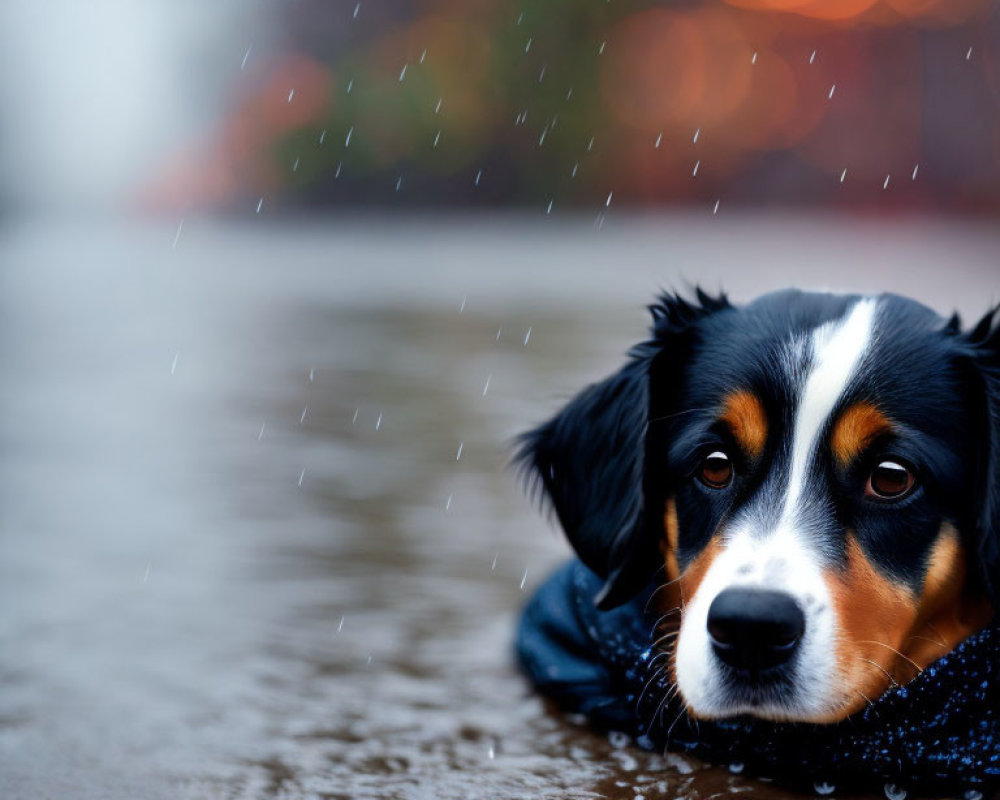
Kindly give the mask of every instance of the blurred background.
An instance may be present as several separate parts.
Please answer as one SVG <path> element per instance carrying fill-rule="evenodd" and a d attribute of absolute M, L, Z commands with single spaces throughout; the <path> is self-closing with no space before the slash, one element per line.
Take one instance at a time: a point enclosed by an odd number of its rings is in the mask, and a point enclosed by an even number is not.
<path fill-rule="evenodd" d="M 904 293 L 971 321 L 1000 298 L 1000 12 L 990 0 L 462 0 L 97 0 L 0 3 L 0 797 L 9 798 L 496 798 L 787 797 L 730 769 L 643 750 L 550 710 L 518 676 L 509 647 L 518 608 L 569 550 L 506 469 L 510 439 L 615 367 L 647 326 L 644 307 L 661 288 L 727 290 L 737 303 L 780 287 Z"/>
<path fill-rule="evenodd" d="M 212 3 L 104 0 L 82 7 L 67 0 L 3 5 L 3 194 L 9 206 L 109 205 L 156 212 L 209 211 L 240 215 L 257 212 L 288 215 L 328 206 L 602 208 L 608 197 L 633 207 L 724 204 L 994 214 L 1000 204 L 1000 60 L 996 6 L 989 0 L 736 0 L 649 2 L 634 0 L 488 0 L 221 2 Z"/>

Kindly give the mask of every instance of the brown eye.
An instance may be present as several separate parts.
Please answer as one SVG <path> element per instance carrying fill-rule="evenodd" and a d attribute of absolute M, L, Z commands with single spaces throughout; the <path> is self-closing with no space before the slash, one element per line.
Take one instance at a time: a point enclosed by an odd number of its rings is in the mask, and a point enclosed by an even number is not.
<path fill-rule="evenodd" d="M 733 475 L 732 463 L 727 454 L 721 451 L 714 451 L 705 458 L 699 468 L 698 477 L 701 482 L 710 488 L 717 489 L 725 488 L 731 483 Z"/>
<path fill-rule="evenodd" d="M 899 499 L 908 493 L 914 486 L 915 478 L 911 471 L 901 464 L 890 460 L 886 460 L 877 464 L 870 474 L 866 487 L 866 497 L 881 499 Z"/>

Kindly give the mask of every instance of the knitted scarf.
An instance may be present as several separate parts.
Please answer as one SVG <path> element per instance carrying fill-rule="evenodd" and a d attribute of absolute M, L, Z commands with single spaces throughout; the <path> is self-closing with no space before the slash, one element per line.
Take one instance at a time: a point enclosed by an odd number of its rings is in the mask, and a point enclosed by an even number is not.
<path fill-rule="evenodd" d="M 557 570 L 531 599 L 522 616 L 515 641 L 520 663 L 537 687 L 567 710 L 585 714 L 599 728 L 629 732 L 642 747 L 688 752 L 706 761 L 724 764 L 815 794 L 873 791 L 901 798 L 908 792 L 948 794 L 973 800 L 992 796 L 1000 787 L 1000 627 L 993 625 L 972 636 L 905 685 L 890 689 L 862 711 L 834 724 L 778 723 L 747 717 L 694 723 L 685 713 L 652 646 L 653 619 L 644 612 L 652 587 L 624 606 L 603 613 L 594 607 L 593 599 L 602 581 L 576 560 Z"/>

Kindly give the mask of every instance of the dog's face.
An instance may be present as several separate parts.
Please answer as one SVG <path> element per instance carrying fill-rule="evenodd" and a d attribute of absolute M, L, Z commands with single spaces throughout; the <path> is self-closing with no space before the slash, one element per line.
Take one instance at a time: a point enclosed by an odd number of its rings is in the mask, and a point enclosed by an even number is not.
<path fill-rule="evenodd" d="M 896 683 L 903 683 L 990 620 L 990 581 L 1000 580 L 996 515 L 1000 459 L 995 452 L 1000 412 L 997 334 L 990 315 L 969 335 L 915 302 L 894 295 L 866 298 L 782 292 L 740 308 L 700 295 L 696 305 L 672 296 L 654 308 L 654 339 L 636 348 L 623 371 L 584 392 L 550 423 L 527 435 L 522 455 L 535 467 L 564 527 L 585 563 L 608 579 L 601 603 L 621 603 L 658 573 L 661 586 L 653 600 L 680 628 L 665 639 L 676 684 L 691 714 L 705 718 L 749 714 L 772 719 L 827 722 L 846 717 Z"/>

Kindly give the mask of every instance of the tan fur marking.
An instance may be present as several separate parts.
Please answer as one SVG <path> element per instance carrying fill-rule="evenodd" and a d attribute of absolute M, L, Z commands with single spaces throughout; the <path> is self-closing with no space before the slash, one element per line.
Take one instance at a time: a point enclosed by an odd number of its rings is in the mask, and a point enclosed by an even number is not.
<path fill-rule="evenodd" d="M 758 458 L 763 452 L 767 436 L 767 418 L 761 401 L 749 391 L 739 390 L 728 395 L 725 400 L 721 419 L 729 428 L 735 439 L 751 458 Z"/>
<path fill-rule="evenodd" d="M 672 496 L 667 499 L 664 520 L 665 539 L 661 549 L 664 558 L 666 577 L 668 581 L 674 581 L 681 575 L 677 557 L 679 542 L 679 533 L 675 498 Z"/>
<path fill-rule="evenodd" d="M 841 718 L 864 707 L 866 700 L 878 697 L 890 686 L 893 665 L 897 657 L 891 648 L 897 649 L 916 620 L 916 598 L 905 588 L 891 582 L 875 569 L 865 555 L 853 532 L 847 532 L 847 569 L 829 573 L 827 579 L 835 609 L 840 634 L 835 644 L 838 671 L 841 678 L 842 710 L 834 718 Z"/>
<path fill-rule="evenodd" d="M 892 422 L 873 405 L 866 403 L 857 403 L 847 408 L 839 417 L 832 431 L 830 441 L 832 451 L 839 466 L 846 467 L 863 451 L 874 438 L 892 430 Z"/>
<path fill-rule="evenodd" d="M 969 585 L 966 553 L 956 529 L 946 523 L 942 528 L 929 558 L 923 591 L 920 600 L 917 623 L 900 649 L 907 657 L 903 670 L 908 681 L 929 664 L 951 650 L 966 638 L 985 626 L 992 616 L 993 611 L 987 599 L 972 592 Z"/>
<path fill-rule="evenodd" d="M 863 708 L 868 700 L 874 700 L 894 683 L 903 684 L 915 677 L 921 670 L 985 625 L 993 614 L 986 599 L 972 594 L 967 583 L 966 557 L 959 536 L 952 526 L 945 524 L 930 555 L 922 593 L 918 596 L 883 576 L 868 560 L 853 533 L 848 534 L 846 571 L 828 573 L 827 580 L 835 606 L 840 635 L 835 648 L 841 682 L 842 708 L 828 719 L 815 721 L 835 721 Z"/>
<path fill-rule="evenodd" d="M 679 533 L 675 498 L 671 496 L 667 499 L 664 516 L 664 533 L 660 547 L 665 566 L 666 582 L 662 590 L 655 594 L 655 603 L 659 615 L 663 615 L 663 621 L 656 632 L 660 649 L 670 652 L 668 669 L 675 681 L 676 633 L 679 628 L 684 607 L 691 599 L 710 568 L 713 561 L 722 549 L 721 536 L 717 534 L 685 570 L 681 571 L 677 557 Z"/>

